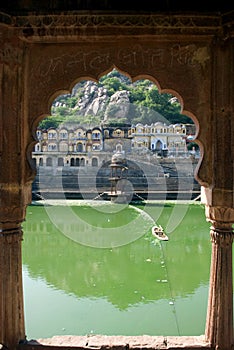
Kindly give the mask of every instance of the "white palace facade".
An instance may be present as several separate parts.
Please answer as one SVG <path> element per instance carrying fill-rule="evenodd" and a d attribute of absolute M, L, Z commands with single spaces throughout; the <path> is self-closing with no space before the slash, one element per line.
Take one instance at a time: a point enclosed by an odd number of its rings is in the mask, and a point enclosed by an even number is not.
<path fill-rule="evenodd" d="M 109 125 L 100 127 L 86 128 L 82 126 L 67 125 L 63 125 L 57 128 L 50 128 L 46 130 L 37 129 L 37 137 L 38 141 L 35 146 L 32 157 L 37 167 L 41 166 L 46 167 L 50 166 L 54 167 L 71 166 L 97 166 L 101 163 L 110 159 L 118 144 L 120 144 L 125 153 L 130 155 L 145 154 L 161 157 L 187 157 L 191 155 L 191 151 L 188 151 L 188 145 L 195 135 L 195 126 L 192 124 L 175 124 L 167 125 L 160 122 L 149 125 L 144 125 L 140 123 L 136 125 Z"/>

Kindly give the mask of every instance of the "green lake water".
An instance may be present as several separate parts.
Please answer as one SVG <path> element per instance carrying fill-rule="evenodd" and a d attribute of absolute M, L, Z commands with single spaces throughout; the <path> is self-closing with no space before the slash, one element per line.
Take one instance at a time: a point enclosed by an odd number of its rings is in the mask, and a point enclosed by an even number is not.
<path fill-rule="evenodd" d="M 23 249 L 23 278 L 25 317 L 27 339 L 44 338 L 56 335 L 79 335 L 94 334 L 117 335 L 199 335 L 204 334 L 207 304 L 211 248 L 209 229 L 210 224 L 206 222 L 203 205 L 197 204 L 179 204 L 167 202 L 154 202 L 143 204 L 124 206 L 108 203 L 78 201 L 63 205 L 56 203 L 41 205 L 32 205 L 27 208 L 26 220 L 23 225 L 24 232 Z M 151 228 L 154 223 L 162 224 L 169 237 L 169 241 L 159 241 L 152 236 Z"/>

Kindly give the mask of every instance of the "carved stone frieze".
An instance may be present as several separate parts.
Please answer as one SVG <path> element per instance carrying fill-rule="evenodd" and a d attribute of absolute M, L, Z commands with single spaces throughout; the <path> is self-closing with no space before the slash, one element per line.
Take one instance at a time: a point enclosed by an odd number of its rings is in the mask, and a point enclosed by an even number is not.
<path fill-rule="evenodd" d="M 56 15 L 42 15 L 12 16 L 11 18 L 3 13 L 0 17 L 1 23 L 6 23 L 16 30 L 17 34 L 23 39 L 31 41 L 51 40 L 55 36 L 66 37 L 66 40 L 74 40 L 74 36 L 83 36 L 97 34 L 95 35 L 107 36 L 115 34 L 121 35 L 126 35 L 126 29 L 129 34 L 134 29 L 134 35 L 172 33 L 189 33 L 194 32 L 203 34 L 205 29 L 207 34 L 214 34 L 221 29 L 219 16 L 211 16 L 179 15 L 142 14 L 141 15 L 133 14 L 109 14 L 103 13 L 92 15 L 89 14 L 64 13 Z"/>
<path fill-rule="evenodd" d="M 44 25 L 50 27 L 57 27 L 61 26 L 66 27 L 76 27 L 89 26 L 102 27 L 117 26 L 118 28 L 122 26 L 127 27 L 158 27 L 156 26 L 165 27 L 215 27 L 219 26 L 219 16 L 214 16 L 210 17 L 204 16 L 193 16 L 184 14 L 182 15 L 171 15 L 149 14 L 143 14 L 139 15 L 135 14 L 118 14 L 118 17 L 114 14 L 108 14 L 104 13 L 98 14 L 74 14 L 65 13 L 67 14 L 51 15 L 41 15 L 17 16 L 12 19 L 12 25 L 16 27 L 27 27 L 30 25 L 33 27 L 40 27 Z"/>
<path fill-rule="evenodd" d="M 106 37 L 113 35 L 136 35 L 179 34 L 199 34 L 204 35 L 204 31 L 208 35 L 217 35 L 220 39 L 225 40 L 234 36 L 233 15 L 232 11 L 222 16 L 217 13 L 210 15 L 202 14 L 198 15 L 190 14 L 153 14 L 152 12 L 143 14 L 129 13 L 119 13 L 117 17 L 115 13 L 109 13 L 101 12 L 97 14 L 83 13 L 78 13 L 74 12 L 63 12 L 55 14 L 44 14 L 38 15 L 30 14 L 19 16 L 15 16 L 0 12 L 0 24 L 11 27 L 14 31 L 15 35 L 27 41 L 50 41 L 57 37 L 63 38 L 67 41 L 74 41 L 77 36 L 84 37 L 91 35 Z"/>

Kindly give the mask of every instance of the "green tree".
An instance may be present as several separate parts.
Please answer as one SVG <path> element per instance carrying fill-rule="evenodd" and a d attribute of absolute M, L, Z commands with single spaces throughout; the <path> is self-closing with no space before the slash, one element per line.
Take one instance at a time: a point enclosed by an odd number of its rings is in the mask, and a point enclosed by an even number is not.
<path fill-rule="evenodd" d="M 122 90 L 126 90 L 127 88 L 125 84 L 121 82 L 121 80 L 119 78 L 115 77 L 108 77 L 101 80 L 100 79 L 101 86 L 102 86 L 107 89 L 108 93 L 108 96 L 112 96 L 115 92 Z"/>
<path fill-rule="evenodd" d="M 38 126 L 39 128 L 47 130 L 47 129 L 52 128 L 56 128 L 65 120 L 59 115 L 52 115 L 54 116 L 49 116 L 41 121 Z"/>

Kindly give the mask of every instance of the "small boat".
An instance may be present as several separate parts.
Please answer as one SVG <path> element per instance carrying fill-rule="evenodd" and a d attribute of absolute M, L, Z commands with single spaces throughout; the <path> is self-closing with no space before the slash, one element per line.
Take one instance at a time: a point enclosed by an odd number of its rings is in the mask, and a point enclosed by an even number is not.
<path fill-rule="evenodd" d="M 157 226 L 159 225 L 156 225 L 152 227 L 152 232 L 153 236 L 154 236 L 159 239 L 159 240 L 168 241 L 169 238 L 168 237 L 165 233 L 161 225 Z"/>

